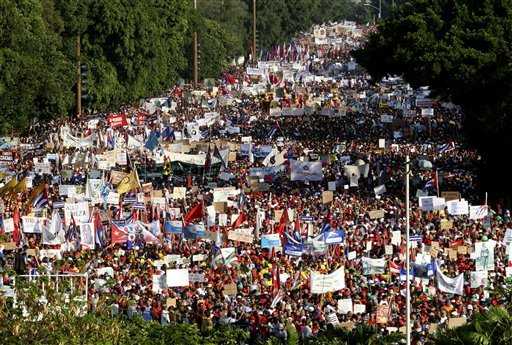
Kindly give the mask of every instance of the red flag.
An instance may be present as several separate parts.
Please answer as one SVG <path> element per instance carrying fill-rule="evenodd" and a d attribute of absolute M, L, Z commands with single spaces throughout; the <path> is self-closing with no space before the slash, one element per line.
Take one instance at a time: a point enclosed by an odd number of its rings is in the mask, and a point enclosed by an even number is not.
<path fill-rule="evenodd" d="M 185 226 L 192 222 L 193 220 L 201 218 L 203 215 L 203 210 L 202 205 L 203 204 L 199 203 L 198 204 L 188 211 L 188 212 L 184 218 L 184 220 Z"/>
<path fill-rule="evenodd" d="M 20 222 L 20 215 L 18 207 L 15 208 L 13 219 L 14 225 L 14 229 L 12 235 L 12 239 L 18 246 L 19 244 L 21 239 Z"/>
<path fill-rule="evenodd" d="M 245 212 L 240 212 L 239 216 L 237 218 L 232 227 L 235 228 L 239 227 L 241 225 L 247 220 L 247 216 L 246 216 Z"/>
<path fill-rule="evenodd" d="M 285 232 L 287 224 L 289 221 L 287 210 L 285 209 L 280 219 L 279 225 L 277 229 L 277 232 L 282 235 Z"/>
<path fill-rule="evenodd" d="M 123 244 L 127 242 L 128 240 L 128 232 L 114 224 L 112 224 L 111 233 L 111 243 L 113 244 L 118 243 Z"/>
<path fill-rule="evenodd" d="M 139 219 L 138 214 L 139 216 L 138 211 L 137 209 L 132 209 L 131 214 L 133 222 L 134 221 L 138 221 Z"/>
<path fill-rule="evenodd" d="M 301 225 L 299 217 L 297 217 L 295 221 L 294 230 L 300 233 L 301 231 Z"/>
<path fill-rule="evenodd" d="M 279 269 L 277 263 L 273 263 L 272 268 L 272 292 L 273 296 L 276 296 L 280 288 L 280 284 Z"/>

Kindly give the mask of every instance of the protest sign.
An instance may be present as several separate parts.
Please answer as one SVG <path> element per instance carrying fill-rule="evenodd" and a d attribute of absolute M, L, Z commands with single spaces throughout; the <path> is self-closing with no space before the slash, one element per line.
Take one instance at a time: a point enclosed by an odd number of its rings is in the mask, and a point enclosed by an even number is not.
<path fill-rule="evenodd" d="M 129 125 L 128 124 L 126 117 L 126 114 L 122 113 L 118 114 L 111 114 L 107 117 L 107 121 L 110 127 L 114 128 L 121 127 Z"/>
<path fill-rule="evenodd" d="M 17 246 L 15 242 L 2 242 L 4 243 L 0 243 L 0 247 L 3 247 L 4 249 L 4 251 L 9 251 L 14 250 L 18 247 Z"/>
<path fill-rule="evenodd" d="M 384 123 L 392 123 L 393 121 L 393 116 L 391 115 L 390 115 L 385 114 L 381 115 L 381 122 Z"/>
<path fill-rule="evenodd" d="M 469 212 L 469 206 L 467 201 L 463 199 L 461 200 L 452 200 L 446 203 L 447 209 L 449 214 L 458 216 L 463 215 L 467 215 Z"/>
<path fill-rule="evenodd" d="M 334 292 L 345 288 L 345 276 L 344 267 L 343 267 L 329 274 L 322 274 L 318 272 L 313 271 L 310 278 L 311 284 L 311 293 L 317 294 L 321 294 L 329 292 Z"/>
<path fill-rule="evenodd" d="M 333 192 L 331 191 L 323 191 L 322 196 L 322 203 L 324 204 L 328 204 L 332 202 L 333 200 Z"/>
<path fill-rule="evenodd" d="M 379 324 L 387 324 L 390 313 L 390 309 L 389 305 L 385 304 L 380 304 L 379 306 L 378 304 L 376 315 L 376 322 Z"/>
<path fill-rule="evenodd" d="M 281 242 L 279 234 L 264 234 L 266 235 L 261 235 L 261 247 L 271 249 L 275 247 L 281 247 Z"/>
<path fill-rule="evenodd" d="M 454 191 L 445 191 L 441 192 L 441 197 L 445 198 L 446 201 L 457 200 L 461 199 L 461 195 L 460 192 Z"/>
<path fill-rule="evenodd" d="M 466 324 L 467 320 L 463 317 L 458 317 L 456 318 L 449 318 L 447 324 L 448 329 L 452 329 L 457 328 Z"/>
<path fill-rule="evenodd" d="M 13 218 L 7 218 L 3 219 L 3 228 L 5 233 L 12 233 L 14 230 L 14 222 Z"/>
<path fill-rule="evenodd" d="M 373 210 L 369 212 L 369 216 L 371 220 L 375 219 L 384 218 L 384 210 L 382 209 L 378 210 Z"/>
<path fill-rule="evenodd" d="M 364 304 L 359 304 L 355 303 L 353 306 L 353 313 L 356 314 L 364 314 L 366 311 L 366 305 Z"/>
<path fill-rule="evenodd" d="M 374 258 L 363 257 L 362 260 L 363 275 L 383 274 L 385 273 L 386 261 L 384 258 L 378 258 L 374 259 Z"/>
<path fill-rule="evenodd" d="M 23 232 L 28 233 L 42 233 L 43 230 L 46 226 L 47 219 L 42 217 L 23 216 L 22 219 Z"/>
<path fill-rule="evenodd" d="M 201 283 L 205 282 L 205 275 L 202 273 L 189 273 L 189 282 L 192 283 Z"/>
<path fill-rule="evenodd" d="M 229 231 L 228 234 L 228 239 L 230 240 L 242 242 L 247 243 L 253 243 L 254 239 L 254 237 L 252 233 L 244 231 L 237 230 L 235 231 Z"/>
<path fill-rule="evenodd" d="M 440 223 L 440 229 L 443 230 L 448 230 L 453 228 L 453 221 L 448 221 L 450 220 L 443 219 Z"/>
<path fill-rule="evenodd" d="M 188 286 L 189 284 L 189 276 L 188 269 L 168 269 L 170 270 L 166 270 L 166 283 L 167 287 L 179 287 Z"/>
<path fill-rule="evenodd" d="M 477 220 L 485 218 L 488 214 L 488 206 L 486 205 L 481 205 L 477 206 L 470 206 L 469 209 L 469 218 L 473 220 Z"/>
<path fill-rule="evenodd" d="M 225 284 L 223 290 L 223 294 L 227 296 L 236 296 L 237 292 L 237 285 L 234 283 L 228 283 L 230 284 Z"/>
<path fill-rule="evenodd" d="M 342 299 L 338 300 L 337 305 L 337 312 L 341 314 L 346 314 L 350 312 L 352 313 L 353 311 L 353 302 L 351 298 L 347 298 L 349 299 Z"/>
<path fill-rule="evenodd" d="M 186 195 L 186 187 L 174 187 L 173 190 L 173 196 L 172 194 L 173 199 L 177 200 L 181 200 L 185 199 Z"/>

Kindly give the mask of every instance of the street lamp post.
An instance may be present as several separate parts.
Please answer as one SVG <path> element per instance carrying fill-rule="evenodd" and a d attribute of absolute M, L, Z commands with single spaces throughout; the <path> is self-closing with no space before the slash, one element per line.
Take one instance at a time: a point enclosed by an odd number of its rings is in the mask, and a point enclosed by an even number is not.
<path fill-rule="evenodd" d="M 252 40 L 252 57 L 253 63 L 256 63 L 256 0 L 253 0 L 252 4 L 253 8 L 253 30 L 252 35 L 253 33 Z"/>
<path fill-rule="evenodd" d="M 194 88 L 197 88 L 198 84 L 198 35 L 196 30 L 194 30 L 193 35 L 193 84 Z M 194 10 L 197 10 L 197 0 L 194 0 L 193 4 L 194 8 Z"/>
<path fill-rule="evenodd" d="M 377 7 L 372 4 L 369 2 L 364 3 L 365 6 L 371 7 L 377 10 L 378 12 L 378 19 L 380 20 L 382 16 L 382 0 L 379 0 L 379 6 Z"/>
<path fill-rule="evenodd" d="M 410 246 L 409 242 L 410 238 L 410 204 L 409 200 L 410 196 L 409 186 L 410 172 L 410 163 L 409 154 L 406 157 L 406 200 L 405 204 L 406 210 L 406 344 L 409 345 L 411 344 L 411 335 L 410 314 L 411 310 L 410 291 L 410 255 L 409 251 Z"/>

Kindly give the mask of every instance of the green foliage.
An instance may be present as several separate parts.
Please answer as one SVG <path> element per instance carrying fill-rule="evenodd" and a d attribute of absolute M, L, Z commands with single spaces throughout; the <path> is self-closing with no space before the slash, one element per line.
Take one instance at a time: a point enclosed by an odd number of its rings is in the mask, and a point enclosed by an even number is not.
<path fill-rule="evenodd" d="M 465 129 L 471 141 L 482 153 L 482 178 L 488 184 L 483 187 L 493 195 L 510 195 L 511 188 L 510 184 L 502 184 L 507 178 L 504 169 L 500 169 L 502 158 L 499 148 L 511 146 L 512 117 L 509 115 L 512 110 L 512 85 L 510 81 L 512 74 L 512 2 L 507 0 L 458 1 L 448 0 L 413 0 L 402 3 L 392 15 L 381 23 L 379 31 L 370 37 L 367 46 L 355 54 L 356 58 L 370 73 L 376 81 L 388 74 L 401 75 L 414 86 L 430 85 L 438 96 L 461 105 L 465 113 Z"/>
<path fill-rule="evenodd" d="M 73 67 L 61 50 L 62 40 L 58 32 L 53 30 L 62 30 L 62 23 L 55 13 L 50 1 L 44 1 L 45 5 L 44 10 L 42 1 L 34 0 L 17 1 L 9 0 L 5 0 L 0 3 L 0 129 L 4 132 L 27 125 L 31 119 L 44 120 L 57 115 L 64 115 L 73 103 L 73 95 L 71 91 L 73 83 Z"/>
<path fill-rule="evenodd" d="M 182 344 L 187 345 L 236 345 L 252 343 L 248 330 L 241 327 L 217 326 L 210 330 L 202 332 L 195 324 L 175 324 L 165 325 L 152 321 L 145 321 L 139 317 L 128 319 L 124 317 L 110 317 L 108 305 L 103 298 L 98 301 L 95 312 L 84 313 L 84 302 L 76 298 L 82 292 L 71 289 L 72 282 L 61 279 L 58 293 L 54 281 L 42 275 L 36 282 L 19 280 L 16 285 L 17 308 L 0 296 L 0 320 L 11 320 L 0 324 L 0 338 L 7 344 L 17 345 L 26 344 L 54 344 L 91 345 L 95 344 L 152 345 Z M 339 329 L 329 329 L 305 341 L 308 345 L 361 344 L 376 345 L 397 344 L 401 338 L 400 334 L 384 337 L 375 328 L 364 325 L 360 325 L 351 331 Z M 300 343 L 297 329 L 290 323 L 286 323 L 288 337 L 286 344 L 295 345 Z M 254 343 L 263 345 L 284 344 L 281 340 L 274 337 L 260 339 Z M 45 303 L 40 297 L 45 294 Z M 498 315 L 491 320 L 502 317 Z M 66 290 L 69 296 L 63 295 Z M 27 313 L 22 313 L 22 307 Z M 45 286 L 44 293 L 41 286 Z"/>
<path fill-rule="evenodd" d="M 399 344 L 403 338 L 403 334 L 397 333 L 386 336 L 381 335 L 376 328 L 370 326 L 365 324 L 361 324 L 349 331 L 342 329 L 335 329 L 331 328 L 320 334 L 316 337 L 311 338 L 305 343 L 309 345 L 333 345 L 337 344 L 348 345 L 357 345 L 361 344 L 374 345 Z"/>
<path fill-rule="evenodd" d="M 438 332 L 428 343 L 432 345 L 454 345 L 458 344 L 471 345 L 503 345 L 512 343 L 512 315 L 505 309 L 501 307 L 491 307 L 491 309 L 483 314 L 477 314 L 472 322 L 457 328 Z"/>

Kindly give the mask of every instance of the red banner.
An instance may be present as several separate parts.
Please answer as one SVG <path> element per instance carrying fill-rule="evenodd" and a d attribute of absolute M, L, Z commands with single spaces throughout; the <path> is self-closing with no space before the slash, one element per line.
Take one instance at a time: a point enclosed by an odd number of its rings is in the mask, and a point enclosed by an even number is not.
<path fill-rule="evenodd" d="M 14 153 L 11 151 L 0 151 L 0 162 L 7 162 L 9 163 L 14 161 Z"/>
<path fill-rule="evenodd" d="M 146 114 L 142 112 L 138 112 L 136 118 L 136 124 L 139 126 L 141 126 L 145 124 L 145 122 Z"/>
<path fill-rule="evenodd" d="M 110 127 L 115 128 L 125 126 L 129 125 L 128 124 L 126 117 L 126 114 L 122 113 L 120 114 L 110 114 L 107 118 L 108 124 L 109 122 Z"/>

